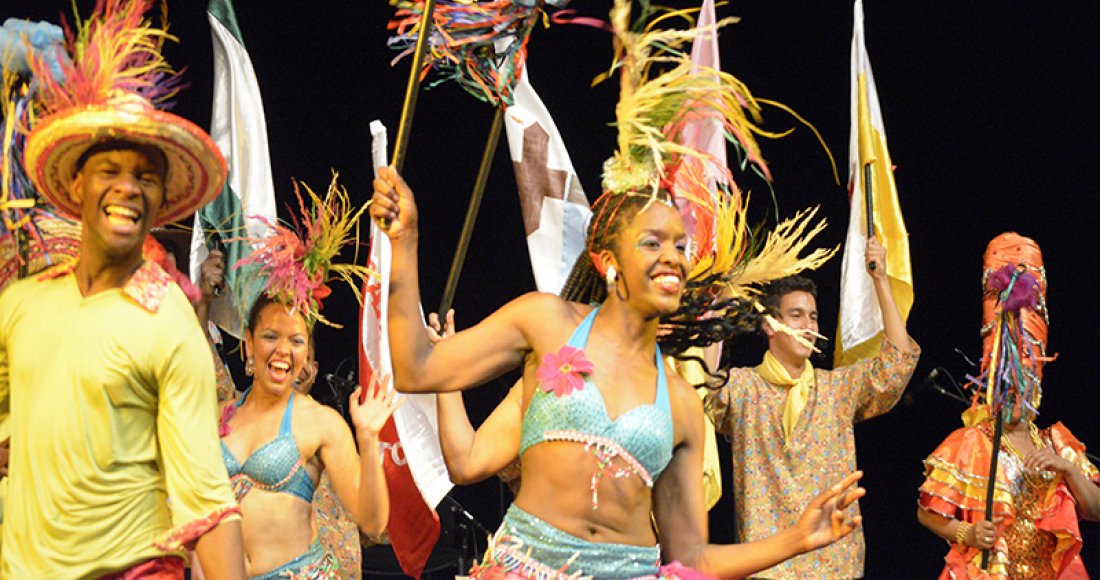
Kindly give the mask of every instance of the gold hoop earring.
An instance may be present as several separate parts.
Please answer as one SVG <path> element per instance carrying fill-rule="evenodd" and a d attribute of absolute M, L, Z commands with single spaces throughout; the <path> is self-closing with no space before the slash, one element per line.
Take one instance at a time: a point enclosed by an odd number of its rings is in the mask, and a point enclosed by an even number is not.
<path fill-rule="evenodd" d="M 254 361 L 253 357 L 248 357 L 247 361 L 246 359 L 245 369 L 244 369 L 246 376 L 250 376 L 250 377 L 254 375 Z"/>

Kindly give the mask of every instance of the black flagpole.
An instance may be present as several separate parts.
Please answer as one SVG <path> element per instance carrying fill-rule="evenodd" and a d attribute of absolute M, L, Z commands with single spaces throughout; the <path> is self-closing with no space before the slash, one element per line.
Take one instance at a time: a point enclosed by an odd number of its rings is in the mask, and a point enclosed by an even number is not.
<path fill-rule="evenodd" d="M 987 484 L 985 518 L 988 521 L 993 521 L 993 505 L 1000 446 L 1003 435 L 1004 419 L 1005 409 L 1003 408 L 996 413 L 994 430 L 992 443 L 993 443 L 991 455 L 989 477 Z M 990 557 L 990 550 L 985 548 L 982 552 L 981 567 L 982 571 L 987 571 Z"/>
<path fill-rule="evenodd" d="M 438 312 L 442 320 L 453 303 L 454 296 L 476 221 L 484 191 L 498 144 L 503 124 L 504 104 L 500 103 L 496 108 L 489 135 L 482 158 L 464 222 Z"/>
<path fill-rule="evenodd" d="M 864 189 L 866 216 L 867 238 L 870 239 L 874 235 L 873 195 L 872 172 L 872 164 L 869 163 L 864 166 Z M 875 270 L 877 266 L 876 262 L 872 262 L 868 265 L 871 270 Z"/>

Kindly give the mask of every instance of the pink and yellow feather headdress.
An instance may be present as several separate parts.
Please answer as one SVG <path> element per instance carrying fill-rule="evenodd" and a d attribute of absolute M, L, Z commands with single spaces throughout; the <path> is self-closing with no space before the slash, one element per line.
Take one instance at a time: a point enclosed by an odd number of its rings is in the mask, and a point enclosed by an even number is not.
<path fill-rule="evenodd" d="M 679 47 L 702 34 L 710 34 L 737 19 L 725 18 L 710 26 L 687 30 L 658 28 L 673 17 L 688 17 L 691 10 L 662 10 L 660 16 L 649 18 L 659 11 L 646 0 L 642 0 L 643 15 L 631 22 L 631 0 L 615 0 L 610 19 L 615 36 L 615 57 L 610 71 L 595 80 L 599 82 L 617 70 L 621 77 L 620 99 L 616 109 L 618 133 L 616 154 L 605 162 L 603 180 L 605 193 L 670 191 L 682 213 L 694 224 L 691 234 L 691 266 L 681 312 L 668 323 L 693 323 L 683 318 L 698 309 L 689 306 L 729 304 L 710 312 L 706 316 L 736 316 L 753 302 L 761 284 L 822 265 L 837 249 L 815 249 L 802 257 L 811 240 L 825 228 L 825 220 L 816 221 L 816 209 L 800 212 L 760 238 L 747 223 L 747 198 L 736 185 L 728 168 L 716 163 L 710 154 L 683 144 L 685 128 L 703 118 L 721 125 L 727 140 L 757 173 L 770 182 L 771 176 L 754 136 L 777 138 L 784 134 L 761 130 L 761 104 L 741 81 L 726 72 L 693 64 L 688 53 Z"/>
<path fill-rule="evenodd" d="M 357 207 L 353 205 L 346 190 L 340 186 L 335 173 L 323 199 L 304 183 L 294 182 L 299 216 L 292 216 L 290 224 L 268 223 L 273 232 L 270 237 L 249 240 L 257 249 L 233 266 L 242 270 L 241 283 L 245 285 L 259 285 L 262 292 L 275 301 L 303 315 L 310 327 L 318 322 L 338 328 L 342 327 L 321 315 L 322 302 L 332 291 L 327 283 L 342 280 L 351 287 L 357 299 L 361 301 L 360 284 L 372 272 L 364 266 L 352 263 L 337 263 L 336 259 L 343 248 L 357 245 L 358 222 L 370 202 Z M 310 203 L 308 208 L 303 198 L 302 189 L 306 192 Z M 247 303 L 246 310 L 253 306 Z"/>

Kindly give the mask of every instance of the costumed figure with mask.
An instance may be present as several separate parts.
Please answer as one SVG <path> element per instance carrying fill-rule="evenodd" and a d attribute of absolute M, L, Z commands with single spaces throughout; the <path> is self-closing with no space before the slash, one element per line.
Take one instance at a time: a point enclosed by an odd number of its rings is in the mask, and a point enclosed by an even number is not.
<path fill-rule="evenodd" d="M 1059 421 L 1042 430 L 1035 424 L 1042 396 L 1042 369 L 1051 358 L 1047 354 L 1047 276 L 1039 246 L 1032 240 L 1012 232 L 993 238 L 985 252 L 982 281 L 983 297 L 983 358 L 972 406 L 963 416 L 964 427 L 950 434 L 924 462 L 926 479 L 920 488 L 918 519 L 928 529 L 951 544 L 941 578 L 1044 579 L 1088 578 L 1079 554 L 1083 545 L 1077 518 L 1100 520 L 1100 475 L 1086 457 L 1084 445 Z M 1003 420 L 995 478 L 990 473 L 998 412 Z M 987 513 L 987 493 L 992 483 L 992 513 Z M 988 550 L 987 569 L 982 570 L 982 552 Z"/>

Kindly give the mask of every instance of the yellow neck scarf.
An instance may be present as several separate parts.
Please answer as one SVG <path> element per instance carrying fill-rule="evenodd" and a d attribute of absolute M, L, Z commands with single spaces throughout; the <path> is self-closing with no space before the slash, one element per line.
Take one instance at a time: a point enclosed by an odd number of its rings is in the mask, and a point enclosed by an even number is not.
<path fill-rule="evenodd" d="M 783 415 L 783 428 L 785 440 L 789 441 L 800 414 L 807 402 L 810 389 L 814 382 L 814 373 L 811 363 L 807 360 L 804 364 L 803 371 L 797 379 L 792 378 L 786 369 L 772 354 L 769 349 L 765 354 L 762 362 L 756 369 L 763 379 L 771 384 L 782 387 L 789 387 Z"/>

